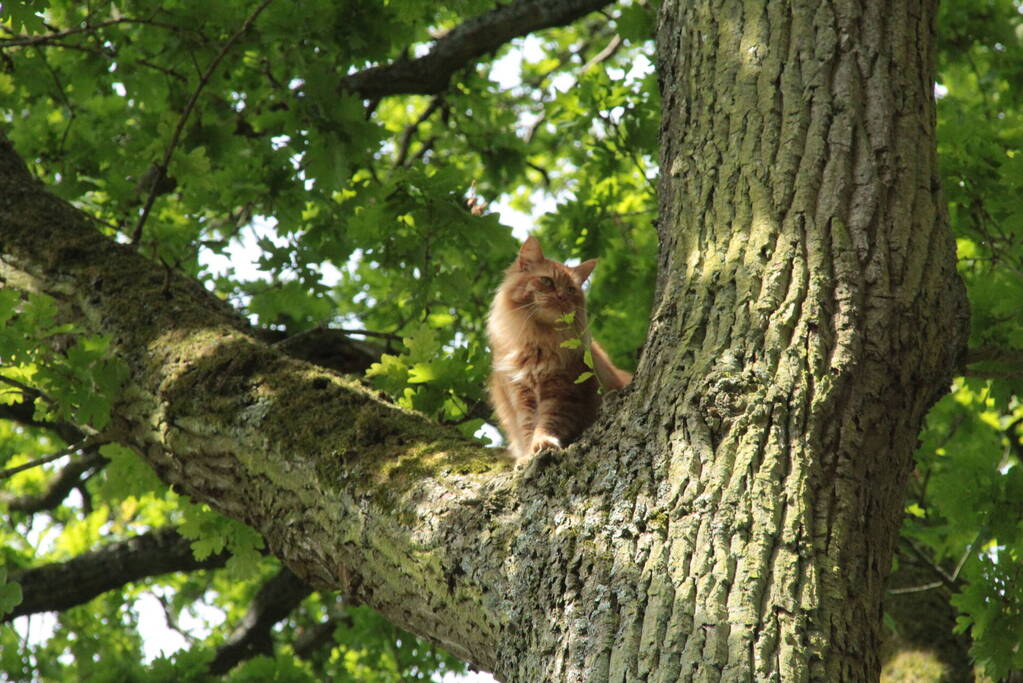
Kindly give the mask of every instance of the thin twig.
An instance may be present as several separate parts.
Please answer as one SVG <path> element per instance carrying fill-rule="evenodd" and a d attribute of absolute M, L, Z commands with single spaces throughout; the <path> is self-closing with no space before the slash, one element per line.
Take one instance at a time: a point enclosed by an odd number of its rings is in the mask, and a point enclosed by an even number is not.
<path fill-rule="evenodd" d="M 6 384 L 20 390 L 26 398 L 32 398 L 41 397 L 51 405 L 55 405 L 56 401 L 44 392 L 36 388 L 32 387 L 6 376 L 0 375 L 0 383 Z"/>
<path fill-rule="evenodd" d="M 15 38 L 0 40 L 0 48 L 44 45 L 68 36 L 98 30 L 112 25 L 128 23 L 144 24 L 171 27 L 147 20 L 128 18 L 122 18 L 102 22 L 82 27 L 47 34 L 32 36 L 19 36 Z"/>
<path fill-rule="evenodd" d="M 331 328 L 326 326 L 321 325 L 298 333 L 284 339 L 278 341 L 273 345 L 290 345 L 304 337 L 321 333 L 333 333 L 347 336 L 352 335 L 399 341 L 403 339 L 402 335 L 396 333 L 382 332 L 358 329 Z"/>
<path fill-rule="evenodd" d="M 423 160 L 426 154 L 432 150 L 437 140 L 437 136 L 432 136 L 423 142 L 421 148 L 414 157 L 417 160 Z"/>
<path fill-rule="evenodd" d="M 353 335 L 377 338 L 399 341 L 403 339 L 402 335 L 393 333 L 369 331 L 370 330 L 348 329 L 335 329 L 334 331 L 347 335 Z"/>
<path fill-rule="evenodd" d="M 74 108 L 57 73 L 48 60 L 45 53 L 42 48 L 36 46 L 35 50 L 39 58 L 46 67 L 54 81 L 58 93 L 68 112 L 68 119 L 61 137 L 59 148 L 62 156 L 66 141 L 68 135 L 75 118 L 75 113 Z"/>
<path fill-rule="evenodd" d="M 138 59 L 137 63 L 165 74 L 166 75 L 174 78 L 180 81 L 187 81 L 187 77 L 171 69 L 154 63 L 145 59 Z"/>
<path fill-rule="evenodd" d="M 20 495 L 7 491 L 0 491 L 0 501 L 8 510 L 32 514 L 37 512 L 51 510 L 59 506 L 71 491 L 79 488 L 83 489 L 89 478 L 104 468 L 108 461 L 98 453 L 97 449 L 89 449 L 83 457 L 70 462 L 46 482 L 44 491 L 35 495 Z"/>
<path fill-rule="evenodd" d="M 442 96 L 438 95 L 433 97 L 428 105 L 414 123 L 406 127 L 401 140 L 398 153 L 394 163 L 394 167 L 401 167 L 406 164 L 408 152 L 411 144 L 412 139 L 420 126 L 440 107 L 443 100 Z"/>
<path fill-rule="evenodd" d="M 931 569 L 944 583 L 950 587 L 954 587 L 954 579 L 939 565 L 930 558 L 917 544 L 912 538 L 905 538 L 914 555 Z"/>
<path fill-rule="evenodd" d="M 936 581 L 931 583 L 922 585 L 902 588 L 892 588 L 887 590 L 887 593 L 894 595 L 922 592 L 938 588 L 946 584 L 942 581 Z"/>
<path fill-rule="evenodd" d="M 525 163 L 527 167 L 531 168 L 536 171 L 541 175 L 545 188 L 551 188 L 551 182 L 549 174 L 546 169 L 539 165 L 527 160 Z"/>
<path fill-rule="evenodd" d="M 969 543 L 963 554 L 956 566 L 950 578 L 953 582 L 957 580 L 959 574 L 970 555 L 976 542 L 976 541 Z"/>
<path fill-rule="evenodd" d="M 616 33 L 605 47 L 580 68 L 580 74 L 584 74 L 592 67 L 606 60 L 616 53 L 622 44 L 622 39 L 620 35 Z"/>
<path fill-rule="evenodd" d="M 167 627 L 176 632 L 192 645 L 195 645 L 199 640 L 196 636 L 180 627 L 178 620 L 171 605 L 165 597 L 154 592 L 150 593 L 160 604 L 163 610 Z"/>
<path fill-rule="evenodd" d="M 976 540 L 968 544 L 963 554 L 951 575 L 947 574 L 940 566 L 930 559 L 924 551 L 918 547 L 912 539 L 906 539 L 910 548 L 918 558 L 940 577 L 940 580 L 922 585 L 886 590 L 890 594 L 906 594 L 930 590 L 944 586 L 955 589 L 961 571 L 976 544 Z"/>
<path fill-rule="evenodd" d="M 153 180 L 150 191 L 132 236 L 131 245 L 136 247 L 140 242 L 143 228 L 157 195 L 158 189 L 166 173 L 170 160 L 177 145 L 186 122 L 202 91 L 211 78 L 214 71 L 240 36 L 247 30 L 259 15 L 273 0 L 264 0 L 246 19 L 241 26 L 225 43 L 218 54 L 207 67 L 190 99 L 183 110 L 171 139 L 166 149 L 162 162 L 157 168 L 156 176 Z"/>
<path fill-rule="evenodd" d="M 570 91 L 578 86 L 582 78 L 582 76 L 595 66 L 605 61 L 616 53 L 620 47 L 622 40 L 620 36 L 616 33 L 612 37 L 606 46 L 583 65 L 579 70 L 578 75 L 567 89 Z M 546 110 L 543 110 L 536 119 L 531 123 L 524 136 L 525 142 L 530 142 L 539 128 L 546 120 Z M 543 76 L 545 78 L 559 67 L 550 70 Z M 578 52 L 572 54 L 580 54 L 582 50 Z M 587 42 L 585 46 L 590 45 Z"/>
<path fill-rule="evenodd" d="M 94 437 L 72 445 L 52 454 L 38 458 L 22 465 L 0 471 L 0 480 L 4 480 L 9 478 L 20 472 L 49 463 L 56 460 L 67 456 L 77 451 L 86 449 L 110 441 L 107 439 Z"/>

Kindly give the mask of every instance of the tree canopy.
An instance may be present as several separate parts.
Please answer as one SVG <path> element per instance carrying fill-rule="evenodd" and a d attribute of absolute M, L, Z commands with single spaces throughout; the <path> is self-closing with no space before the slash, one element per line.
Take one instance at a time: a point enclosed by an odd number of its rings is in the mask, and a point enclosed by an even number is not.
<path fill-rule="evenodd" d="M 474 202 L 529 212 L 547 253 L 560 259 L 600 258 L 588 295 L 592 331 L 621 366 L 634 368 L 649 322 L 657 262 L 655 183 L 660 104 L 652 41 L 657 3 L 584 0 L 422 3 L 417 0 L 287 3 L 73 2 L 3 2 L 0 17 L 0 130 L 44 186 L 88 215 L 98 232 L 137 249 L 157 272 L 190 276 L 247 319 L 267 341 L 293 355 L 355 376 L 401 405 L 471 437 L 491 420 L 483 389 L 489 361 L 483 331 L 490 296 L 518 243 L 496 213 L 472 209 Z M 464 667 L 457 659 L 336 594 L 315 591 L 280 564 L 253 530 L 168 486 L 119 438 L 119 394 L 130 368 L 53 297 L 5 280 L 0 295 L 0 458 L 6 471 L 0 503 L 6 514 L 0 609 L 18 627 L 0 630 L 0 668 L 11 678 L 140 680 L 202 677 L 208 670 L 243 679 L 425 680 Z M 1023 667 L 1023 512 L 1023 404 L 1023 210 L 1023 19 L 1013 1 L 943 2 L 939 15 L 938 142 L 944 190 L 972 309 L 970 348 L 950 394 L 933 409 L 923 433 L 908 494 L 888 617 L 894 652 L 936 642 L 945 671 L 966 666 L 963 649 L 996 680 Z M 147 661 L 138 627 L 143 596 L 153 596 L 188 646 Z M 52 634 L 33 634 L 32 613 L 58 611 Z M 255 252 L 257 275 L 237 261 Z M 224 270 L 211 265 L 224 254 L 235 260 Z M 920 619 L 924 604 L 940 617 Z"/>

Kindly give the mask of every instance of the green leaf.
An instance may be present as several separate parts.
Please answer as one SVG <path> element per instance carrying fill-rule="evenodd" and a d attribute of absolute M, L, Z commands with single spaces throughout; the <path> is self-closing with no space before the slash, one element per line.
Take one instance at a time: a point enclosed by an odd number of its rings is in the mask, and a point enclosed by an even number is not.
<path fill-rule="evenodd" d="M 0 616 L 12 612 L 16 606 L 22 602 L 23 596 L 21 586 L 17 583 L 7 581 L 7 571 L 5 567 L 0 566 Z"/>
<path fill-rule="evenodd" d="M 16 310 L 21 298 L 19 292 L 13 289 L 0 289 L 0 327 L 5 326 L 10 319 L 15 315 Z"/>
<path fill-rule="evenodd" d="M 413 384 L 418 383 L 424 383 L 436 380 L 438 377 L 438 366 L 434 363 L 424 363 L 420 362 L 415 364 L 411 369 L 408 376 L 408 382 Z"/>
<path fill-rule="evenodd" d="M 107 443 L 99 447 L 99 453 L 109 461 L 99 477 L 99 486 L 97 492 L 106 500 L 122 500 L 130 496 L 140 497 L 148 493 L 163 491 L 166 487 L 156 475 L 152 468 L 132 449 L 117 443 Z"/>
<path fill-rule="evenodd" d="M 48 0 L 5 0 L 1 9 L 0 19 L 5 23 L 9 23 L 11 29 L 16 33 L 33 34 L 46 32 L 43 14 L 49 5 Z"/>
<path fill-rule="evenodd" d="M 413 363 L 423 363 L 435 359 L 440 352 L 441 348 L 437 333 L 432 327 L 424 324 L 417 327 L 411 335 L 403 338 L 403 343 L 407 347 L 409 360 Z"/>
<path fill-rule="evenodd" d="M 256 531 L 241 522 L 226 517 L 215 512 L 205 505 L 197 505 L 182 501 L 180 506 L 184 512 L 184 518 L 178 529 L 182 536 L 192 540 L 191 547 L 196 559 L 201 560 L 228 549 L 233 555 L 228 561 L 230 574 L 237 579 L 252 575 L 257 568 L 259 557 L 258 551 L 264 547 L 263 539 Z"/>

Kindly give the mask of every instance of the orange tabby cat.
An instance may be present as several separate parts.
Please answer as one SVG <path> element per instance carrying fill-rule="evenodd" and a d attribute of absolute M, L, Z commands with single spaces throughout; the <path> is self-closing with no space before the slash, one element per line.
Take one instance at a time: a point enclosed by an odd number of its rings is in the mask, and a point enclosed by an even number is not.
<path fill-rule="evenodd" d="M 531 236 L 523 244 L 516 260 L 506 271 L 506 278 L 495 295 L 488 321 L 488 333 L 493 359 L 489 390 L 502 428 L 509 442 L 511 455 L 519 463 L 542 448 L 561 448 L 579 436 L 594 420 L 599 402 L 598 386 L 611 390 L 621 389 L 631 381 L 632 375 L 614 366 L 604 350 L 589 337 L 582 286 L 595 267 L 596 260 L 592 259 L 573 267 L 546 259 L 537 238 Z M 584 349 L 591 349 L 594 375 L 582 382 L 576 382 L 582 374 L 591 371 L 584 362 Z M 582 344 L 561 345 L 569 339 L 578 339 Z"/>

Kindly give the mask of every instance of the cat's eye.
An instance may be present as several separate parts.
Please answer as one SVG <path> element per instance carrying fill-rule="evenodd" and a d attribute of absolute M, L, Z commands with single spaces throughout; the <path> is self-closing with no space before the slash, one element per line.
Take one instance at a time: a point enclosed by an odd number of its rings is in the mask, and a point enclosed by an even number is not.
<path fill-rule="evenodd" d="M 570 294 L 575 294 L 577 290 L 576 289 L 575 287 L 571 285 L 567 287 L 567 292 Z"/>
<path fill-rule="evenodd" d="M 547 288 L 554 288 L 554 283 L 552 279 L 548 277 L 539 277 L 540 281 L 543 286 Z"/>

